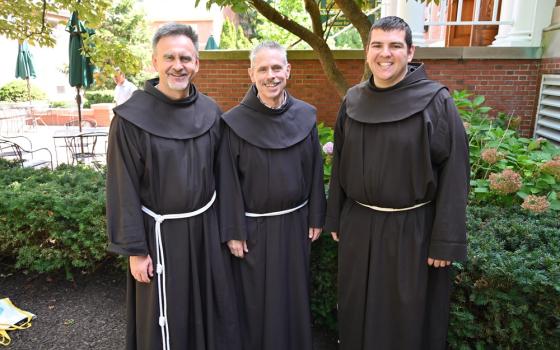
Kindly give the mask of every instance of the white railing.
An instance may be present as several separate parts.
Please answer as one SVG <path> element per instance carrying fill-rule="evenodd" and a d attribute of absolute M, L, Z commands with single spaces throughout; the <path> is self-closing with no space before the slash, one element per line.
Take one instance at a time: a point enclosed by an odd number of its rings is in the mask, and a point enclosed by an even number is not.
<path fill-rule="evenodd" d="M 512 18 L 505 19 L 503 18 L 498 19 L 500 0 L 495 0 L 493 3 L 492 16 L 492 20 L 480 20 L 482 0 L 475 0 L 474 8 L 474 12 L 472 20 L 463 20 L 463 0 L 458 0 L 456 18 L 449 20 L 448 17 L 448 10 L 449 0 L 441 0 L 439 6 L 432 2 L 426 7 L 426 17 L 425 26 L 446 26 L 477 25 L 509 25 L 513 24 Z M 503 0 L 501 1 L 513 2 L 513 0 Z M 433 13 L 437 11 L 437 15 L 435 17 Z M 431 19 L 436 18 L 435 21 Z"/>

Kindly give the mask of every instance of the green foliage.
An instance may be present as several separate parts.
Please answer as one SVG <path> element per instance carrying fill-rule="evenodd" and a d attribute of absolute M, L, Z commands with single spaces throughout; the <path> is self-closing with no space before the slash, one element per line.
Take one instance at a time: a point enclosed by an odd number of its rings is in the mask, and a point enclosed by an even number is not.
<path fill-rule="evenodd" d="M 20 102 L 29 101 L 29 94 L 26 81 L 17 79 L 6 84 L 0 88 L 0 101 Z M 46 98 L 46 93 L 38 87 L 31 85 L 30 94 L 31 92 L 31 100 L 41 100 Z"/>
<path fill-rule="evenodd" d="M 145 13 L 135 7 L 135 0 L 121 0 L 114 3 L 112 7 L 106 12 L 104 22 L 89 39 L 95 48 L 90 54 L 93 61 L 100 71 L 96 78 L 95 89 L 112 89 L 115 85 L 113 79 L 116 67 L 120 68 L 131 82 L 143 79 L 142 73 L 143 69 L 149 66 L 151 58 L 150 53 L 151 49 L 147 23 Z"/>
<path fill-rule="evenodd" d="M 359 34 L 355 29 L 351 29 L 335 37 L 334 42 L 334 47 L 338 49 L 363 49 L 363 44 L 361 38 Z"/>
<path fill-rule="evenodd" d="M 464 264 L 456 264 L 457 272 L 452 302 L 448 341 L 453 349 L 556 349 L 560 341 L 560 218 L 556 211 L 542 216 L 531 216 L 515 208 L 479 207 L 471 207 L 468 212 L 467 227 L 469 234 L 469 260 Z"/>
<path fill-rule="evenodd" d="M 322 147 L 322 153 L 324 161 L 323 167 L 324 169 L 324 182 L 327 187 L 330 180 L 332 169 L 332 160 L 333 156 L 332 152 L 328 152 L 334 147 L 334 130 L 323 123 L 319 123 L 317 126 L 318 130 L 319 140 Z"/>
<path fill-rule="evenodd" d="M 241 26 L 236 27 L 227 17 L 223 24 L 222 31 L 220 39 L 220 49 L 230 49 L 234 50 L 239 49 L 251 49 L 253 45 L 249 39 L 245 35 Z"/>
<path fill-rule="evenodd" d="M 306 42 L 301 40 L 298 36 L 287 30 L 276 25 L 272 25 L 262 14 L 259 14 L 257 19 L 255 31 L 256 31 L 258 41 L 273 40 L 290 49 L 310 49 L 310 46 Z M 289 0 L 287 1 L 280 1 L 270 4 L 280 13 L 297 23 L 307 28 L 311 28 L 311 21 L 304 7 L 304 2 L 299 0 Z"/>
<path fill-rule="evenodd" d="M 311 291 L 311 307 L 314 323 L 332 331 L 336 331 L 337 327 L 336 314 L 337 292 L 337 243 L 331 239 L 328 233 L 323 232 L 320 239 L 313 243 L 311 253 L 311 264 L 310 262 L 312 284 Z"/>
<path fill-rule="evenodd" d="M 85 100 L 84 107 L 86 108 L 90 108 L 92 104 L 103 103 L 110 103 L 114 102 L 114 91 L 110 90 L 100 90 L 96 91 L 86 91 L 85 94 L 86 102 Z"/>
<path fill-rule="evenodd" d="M 0 164 L 0 257 L 15 260 L 15 268 L 41 273 L 49 273 L 63 270 L 70 279 L 74 270 L 91 271 L 100 262 L 106 258 L 105 207 L 104 175 L 89 168 L 64 166 L 52 171 L 46 169 L 12 168 L 5 162 Z"/>
<path fill-rule="evenodd" d="M 102 21 L 106 10 L 112 3 L 108 0 L 90 0 L 86 1 L 66 0 L 51 0 L 47 1 L 25 0 L 20 0 L 16 1 L 3 1 L 0 7 L 0 36 L 4 36 L 9 39 L 22 41 L 27 39 L 30 45 L 35 46 L 39 46 L 54 47 L 56 42 L 52 32 L 57 22 L 45 18 L 47 13 L 54 14 L 63 13 L 65 10 L 69 12 L 78 11 L 81 20 L 87 22 L 89 27 L 96 28 Z"/>
<path fill-rule="evenodd" d="M 546 197 L 550 204 L 550 208 L 554 210 L 560 210 L 560 202 L 557 196 L 560 191 L 560 178 L 543 171 L 543 165 L 551 161 L 560 154 L 560 149 L 545 139 L 531 139 L 520 137 L 515 129 L 519 122 L 519 118 L 501 113 L 495 118 L 489 118 L 488 113 L 492 108 L 484 106 L 484 96 L 476 96 L 471 99 L 471 95 L 464 91 L 454 91 L 453 97 L 464 121 L 469 138 L 469 142 L 471 169 L 471 203 L 492 203 L 502 205 L 517 205 L 529 195 L 541 196 Z M 522 186 L 511 194 L 504 194 L 492 189 L 490 177 L 492 173 L 499 173 L 509 168 L 521 176 Z"/>
<path fill-rule="evenodd" d="M 560 218 L 556 211 L 538 216 L 530 215 L 516 208 L 503 208 L 491 206 L 469 206 L 467 219 L 469 260 L 465 264 L 453 263 L 456 274 L 452 299 L 448 340 L 452 349 L 554 349 L 560 342 Z M 320 240 L 313 244 L 311 265 L 312 275 L 312 307 L 315 324 L 336 331 L 336 255 L 337 245 L 324 235 Z"/>
<path fill-rule="evenodd" d="M 67 108 L 71 106 L 72 104 L 71 102 L 67 101 L 50 101 L 49 104 L 49 108 Z"/>

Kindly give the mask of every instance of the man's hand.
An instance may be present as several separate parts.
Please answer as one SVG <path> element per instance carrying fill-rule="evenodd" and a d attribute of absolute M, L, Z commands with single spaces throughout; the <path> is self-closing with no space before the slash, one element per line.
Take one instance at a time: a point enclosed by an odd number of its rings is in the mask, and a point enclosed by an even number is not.
<path fill-rule="evenodd" d="M 322 229 L 320 228 L 314 228 L 310 227 L 309 230 L 309 240 L 310 238 L 312 242 L 318 239 L 322 231 Z"/>
<path fill-rule="evenodd" d="M 332 239 L 337 242 L 339 241 L 339 237 L 337 232 L 331 232 Z"/>
<path fill-rule="evenodd" d="M 138 282 L 145 283 L 149 283 L 152 276 L 153 278 L 153 266 L 151 257 L 149 255 L 145 256 L 130 256 L 129 258 L 130 270 L 132 275 Z"/>
<path fill-rule="evenodd" d="M 237 257 L 242 258 L 243 258 L 245 254 L 249 252 L 247 246 L 246 241 L 244 240 L 231 240 L 227 242 L 227 245 L 230 250 L 231 254 Z"/>
<path fill-rule="evenodd" d="M 428 262 L 427 260 L 429 266 L 432 266 L 436 268 L 449 266 L 451 263 L 451 261 L 428 258 Z"/>

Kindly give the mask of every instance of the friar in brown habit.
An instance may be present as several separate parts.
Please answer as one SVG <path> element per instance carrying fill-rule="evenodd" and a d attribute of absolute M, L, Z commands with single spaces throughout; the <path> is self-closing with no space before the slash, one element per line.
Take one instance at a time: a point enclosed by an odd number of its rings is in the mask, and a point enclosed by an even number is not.
<path fill-rule="evenodd" d="M 290 70 L 285 49 L 275 42 L 264 42 L 252 51 L 249 72 L 252 83 L 240 105 L 223 114 L 224 132 L 219 152 L 218 191 L 220 198 L 219 212 L 222 240 L 227 243 L 234 258 L 234 275 L 241 322 L 241 337 L 244 350 L 311 350 L 312 344 L 309 292 L 309 263 L 311 243 L 318 238 L 324 221 L 326 204 L 324 192 L 322 158 L 316 124 L 316 111 L 314 107 L 291 96 L 285 89 Z"/>
<path fill-rule="evenodd" d="M 409 26 L 399 17 L 384 17 L 372 25 L 366 50 L 368 64 L 373 74 L 371 78 L 349 90 L 341 106 L 336 124 L 333 166 L 325 228 L 339 244 L 338 297 L 340 350 L 445 349 L 448 322 L 451 282 L 450 265 L 452 261 L 466 259 L 466 234 L 465 213 L 468 189 L 469 165 L 467 137 L 456 107 L 446 88 L 440 84 L 427 79 L 423 64 L 410 64 L 414 53 Z"/>
<path fill-rule="evenodd" d="M 237 319 L 228 248 L 220 242 L 216 209 L 215 161 L 220 139 L 220 110 L 214 101 L 198 91 L 192 81 L 199 68 L 197 35 L 189 25 L 167 24 L 158 29 L 153 38 L 153 64 L 160 78 L 147 81 L 143 90 L 136 91 L 130 99 L 116 108 L 110 131 L 108 151 L 107 196 L 107 220 L 109 240 L 109 251 L 130 257 L 127 290 L 127 328 L 126 349 L 162 349 L 219 350 L 239 349 Z"/>

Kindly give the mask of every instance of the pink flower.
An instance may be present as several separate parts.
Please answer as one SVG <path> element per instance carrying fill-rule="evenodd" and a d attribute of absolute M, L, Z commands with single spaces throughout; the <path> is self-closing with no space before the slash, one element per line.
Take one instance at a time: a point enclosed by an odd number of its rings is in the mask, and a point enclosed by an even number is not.
<path fill-rule="evenodd" d="M 323 145 L 322 149 L 325 154 L 331 155 L 333 153 L 333 149 L 334 145 L 332 141 L 331 143 L 330 141 Z"/>
<path fill-rule="evenodd" d="M 522 186 L 521 176 L 517 173 L 510 169 L 506 169 L 499 173 L 494 173 L 490 174 L 489 178 L 490 184 L 490 189 L 498 193 L 503 195 L 517 192 Z"/>
<path fill-rule="evenodd" d="M 484 149 L 481 153 L 481 158 L 487 163 L 491 165 L 494 164 L 500 160 L 504 158 L 503 154 L 499 152 L 496 148 L 487 148 L 489 149 Z"/>
<path fill-rule="evenodd" d="M 550 206 L 550 204 L 545 196 L 542 196 L 528 195 L 525 199 L 521 206 L 523 208 L 534 213 L 542 213 L 546 211 L 547 211 Z"/>
<path fill-rule="evenodd" d="M 557 180 L 560 180 L 560 158 L 558 159 L 554 158 L 556 159 L 545 162 L 547 163 L 542 164 L 540 168 L 542 172 L 542 173 L 547 174 L 553 175 Z"/>

